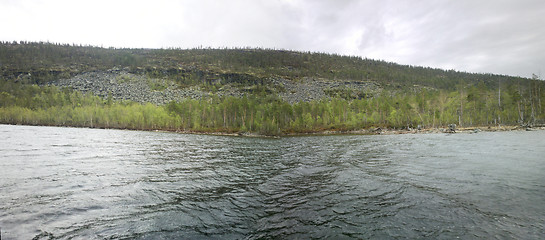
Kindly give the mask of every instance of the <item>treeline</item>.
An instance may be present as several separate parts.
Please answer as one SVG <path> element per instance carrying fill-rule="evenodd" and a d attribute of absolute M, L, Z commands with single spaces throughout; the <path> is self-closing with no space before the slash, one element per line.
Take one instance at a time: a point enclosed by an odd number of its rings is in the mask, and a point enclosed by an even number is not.
<path fill-rule="evenodd" d="M 460 81 L 476 84 L 482 81 L 489 90 L 497 88 L 499 82 L 508 85 L 527 80 L 523 78 L 489 74 L 476 74 L 414 66 L 401 65 L 389 62 L 373 60 L 355 56 L 343 56 L 334 54 L 266 49 L 211 49 L 207 48 L 185 49 L 118 49 L 76 45 L 27 42 L 0 42 L 0 74 L 6 79 L 15 79 L 27 76 L 28 83 L 41 84 L 60 78 L 65 78 L 75 74 L 87 71 L 111 69 L 115 67 L 128 68 L 134 72 L 152 74 L 156 77 L 167 77 L 175 79 L 185 78 L 188 74 L 208 75 L 232 73 L 249 75 L 255 78 L 280 77 L 293 80 L 309 77 L 335 80 L 352 80 L 375 81 L 387 88 L 398 88 L 419 85 L 452 91 Z"/>
<path fill-rule="evenodd" d="M 248 96 L 241 98 L 215 96 L 199 100 L 189 99 L 160 106 L 123 101 L 115 101 L 56 87 L 30 85 L 8 82 L 2 82 L 0 86 L 0 122 L 12 124 L 47 125 L 130 129 L 211 132 L 249 132 L 270 135 L 279 135 L 293 133 L 317 132 L 327 130 L 352 130 L 376 127 L 390 128 L 441 127 L 454 123 L 464 126 L 476 126 L 532 124 L 544 123 L 545 115 L 544 107 L 545 95 L 537 86 L 532 91 L 522 92 L 514 85 L 499 92 L 488 90 L 483 84 L 469 87 L 459 85 L 457 90 L 452 91 L 440 90 L 423 90 L 415 94 L 408 93 L 393 95 L 384 94 L 370 98 L 350 100 L 336 98 L 328 100 L 298 103 L 291 105 L 274 96 L 262 97 Z"/>

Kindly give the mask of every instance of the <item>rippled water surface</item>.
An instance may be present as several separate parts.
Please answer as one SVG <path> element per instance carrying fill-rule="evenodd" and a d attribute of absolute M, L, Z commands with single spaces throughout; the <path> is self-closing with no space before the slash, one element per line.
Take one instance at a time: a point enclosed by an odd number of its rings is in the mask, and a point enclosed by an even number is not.
<path fill-rule="evenodd" d="M 465 134 L 432 134 L 377 136 L 325 136 L 291 137 L 276 139 L 194 135 L 154 132 L 0 125 L 0 229 L 2 239 L 62 238 L 89 239 L 117 238 L 140 239 L 200 239 L 327 238 L 331 239 L 406 238 L 450 239 L 458 237 L 466 239 L 542 239 L 545 235 L 545 131 Z"/>

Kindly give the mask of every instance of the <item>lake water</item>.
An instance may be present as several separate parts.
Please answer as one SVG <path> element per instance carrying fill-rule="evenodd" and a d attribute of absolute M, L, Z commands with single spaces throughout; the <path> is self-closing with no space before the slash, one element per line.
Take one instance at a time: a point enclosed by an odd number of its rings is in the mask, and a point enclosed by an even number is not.
<path fill-rule="evenodd" d="M 295 239 L 378 239 L 406 238 L 451 239 L 542 239 L 545 235 L 545 131 L 526 131 L 468 134 L 431 134 L 372 136 L 324 136 L 290 137 L 278 139 L 196 135 L 156 132 L 0 125 L 0 230 L 2 239 L 174 239 Z"/>

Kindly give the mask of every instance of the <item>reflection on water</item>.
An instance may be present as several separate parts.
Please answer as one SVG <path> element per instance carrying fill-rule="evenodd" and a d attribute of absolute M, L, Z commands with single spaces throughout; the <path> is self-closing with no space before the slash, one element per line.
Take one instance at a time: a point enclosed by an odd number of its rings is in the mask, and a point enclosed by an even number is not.
<path fill-rule="evenodd" d="M 290 137 L 279 139 L 189 135 L 171 133 L 0 125 L 0 234 L 7 239 L 55 238 L 141 238 L 145 239 L 198 238 L 228 239 L 299 238 L 367 239 L 372 238 L 542 238 L 545 233 L 545 147 L 543 131 L 443 135 L 345 136 Z"/>

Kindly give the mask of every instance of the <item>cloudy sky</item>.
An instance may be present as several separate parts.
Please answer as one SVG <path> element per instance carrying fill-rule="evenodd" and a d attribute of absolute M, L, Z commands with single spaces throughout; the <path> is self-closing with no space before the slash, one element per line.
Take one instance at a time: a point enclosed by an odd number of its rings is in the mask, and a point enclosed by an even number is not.
<path fill-rule="evenodd" d="M 335 53 L 346 55 L 354 55 L 404 64 L 435 67 L 469 72 L 492 73 L 529 77 L 534 73 L 545 77 L 545 0 L 397 0 L 164 0 L 143 1 L 137 0 L 118 1 L 110 0 L 0 0 L 0 41 L 46 41 L 60 43 L 73 43 L 109 47 L 165 48 L 172 47 L 191 48 L 200 46 L 207 47 L 257 47 Z"/>

